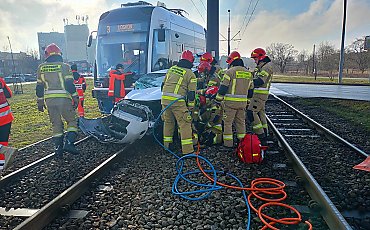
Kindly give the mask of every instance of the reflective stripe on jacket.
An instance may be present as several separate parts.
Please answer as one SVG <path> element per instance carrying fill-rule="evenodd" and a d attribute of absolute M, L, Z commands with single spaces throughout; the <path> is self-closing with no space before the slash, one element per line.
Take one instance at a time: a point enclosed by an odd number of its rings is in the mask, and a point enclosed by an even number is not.
<path fill-rule="evenodd" d="M 162 104 L 167 104 L 177 99 L 182 97 L 186 97 L 189 92 L 195 92 L 196 88 L 197 80 L 193 72 L 189 69 L 181 67 L 176 66 L 172 66 L 168 71 L 165 77 L 162 92 L 162 101 L 161 99 Z M 194 100 L 188 101 L 188 105 L 192 106 L 194 104 Z"/>
<path fill-rule="evenodd" d="M 72 94 L 76 95 L 73 83 L 73 77 L 69 65 L 62 62 L 46 62 L 41 64 L 38 68 L 37 77 L 38 75 L 37 81 L 37 85 L 44 89 L 44 94 L 43 94 L 45 98 L 60 98 L 62 97 L 67 98 L 71 98 L 71 93 L 67 91 L 69 91 L 73 88 Z"/>
<path fill-rule="evenodd" d="M 2 78 L 0 78 L 0 87 L 1 85 L 0 92 L 0 126 L 2 126 L 11 122 L 14 120 L 13 113 L 12 115 L 11 109 L 8 102 L 6 98 L 5 92 L 6 90 L 9 97 L 9 94 L 11 98 L 12 93 L 10 89 Z"/>
<path fill-rule="evenodd" d="M 221 86 L 228 87 L 227 93 L 224 95 L 217 94 L 217 98 L 222 99 L 226 101 L 243 102 L 247 103 L 247 98 L 248 90 L 251 86 L 252 78 L 252 73 L 245 68 L 246 67 L 239 66 L 235 66 L 227 70 L 224 75 L 221 84 Z"/>

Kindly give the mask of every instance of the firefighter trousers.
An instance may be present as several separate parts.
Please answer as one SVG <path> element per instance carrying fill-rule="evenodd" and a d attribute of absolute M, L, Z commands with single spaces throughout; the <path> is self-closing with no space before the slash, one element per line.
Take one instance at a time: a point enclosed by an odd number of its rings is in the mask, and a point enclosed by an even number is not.
<path fill-rule="evenodd" d="M 262 99 L 258 98 L 252 98 L 247 110 L 247 113 L 248 119 L 251 123 L 252 128 L 255 133 L 259 135 L 264 133 L 264 128 L 267 132 L 268 127 L 267 122 L 265 111 L 265 105 L 266 101 Z"/>
<path fill-rule="evenodd" d="M 237 137 L 240 141 L 243 137 L 244 138 L 246 130 L 245 123 L 245 112 L 246 102 L 230 102 L 226 101 L 225 103 L 224 112 L 224 119 L 223 117 L 224 125 L 223 140 L 224 146 L 228 147 L 232 147 L 234 146 L 233 139 L 233 133 L 232 128 L 233 122 L 237 133 Z"/>
<path fill-rule="evenodd" d="M 163 114 L 162 118 L 164 122 L 163 134 L 164 138 L 164 144 L 167 148 L 173 141 L 173 137 L 175 129 L 176 121 L 179 128 L 181 140 L 182 152 L 184 154 L 186 154 L 194 152 L 192 134 L 192 128 L 191 126 L 192 118 L 184 101 L 179 101 L 170 106 Z M 162 110 L 168 105 L 162 103 Z"/>
<path fill-rule="evenodd" d="M 0 144 L 6 146 L 8 146 L 8 142 L 10 133 L 11 127 L 12 122 L 10 122 L 1 126 L 0 127 Z"/>
<path fill-rule="evenodd" d="M 72 100 L 69 98 L 49 98 L 45 100 L 47 107 L 50 120 L 52 124 L 53 131 L 53 135 L 54 137 L 63 136 L 64 126 L 62 119 L 62 116 L 65 121 L 66 121 L 67 125 L 67 132 L 77 132 L 77 124 L 76 113 L 72 106 Z"/>
<path fill-rule="evenodd" d="M 79 103 L 77 108 L 79 117 L 84 117 L 84 106 L 83 108 L 84 104 L 84 99 L 82 95 L 82 99 L 80 96 L 79 99 Z"/>

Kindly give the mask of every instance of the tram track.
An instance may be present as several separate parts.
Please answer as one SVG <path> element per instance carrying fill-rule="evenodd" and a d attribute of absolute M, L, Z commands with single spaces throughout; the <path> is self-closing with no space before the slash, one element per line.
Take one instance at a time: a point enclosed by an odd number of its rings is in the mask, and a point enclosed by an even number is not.
<path fill-rule="evenodd" d="M 0 208 L 0 226 L 8 226 L 4 229 L 13 228 L 25 219 L 23 217 L 9 217 L 13 211 L 20 213 L 20 216 L 28 216 L 29 210 L 33 214 L 35 210 L 41 209 L 59 195 L 69 188 L 76 182 L 83 178 L 107 159 L 112 156 L 112 153 L 122 149 L 122 146 L 114 146 L 102 145 L 87 137 L 78 142 L 81 155 L 74 156 L 66 153 L 62 159 L 57 159 L 51 154 L 37 161 L 32 164 L 7 175 L 0 180 Z M 12 220 L 9 226 L 9 220 Z M 10 214 L 6 214 L 11 210 Z"/>
<path fill-rule="evenodd" d="M 281 99 L 274 96 L 273 100 L 268 101 L 266 110 L 268 111 L 269 121 L 270 125 L 279 139 L 279 143 L 286 149 L 298 164 L 304 164 L 307 171 L 313 176 L 311 182 L 305 179 L 306 185 L 312 185 L 312 183 L 317 183 L 322 187 L 321 198 L 311 192 L 311 196 L 315 197 L 322 209 L 322 213 L 328 224 L 333 230 L 339 223 L 342 218 L 341 212 L 350 225 L 356 229 L 367 229 L 363 225 L 370 223 L 370 200 L 368 197 L 370 190 L 370 177 L 366 172 L 353 169 L 353 166 L 361 162 L 369 155 L 365 152 L 315 121 Z M 348 229 L 349 225 L 345 224 L 338 229 Z M 302 167 L 299 168 L 299 174 L 306 173 L 302 171 Z"/>
<path fill-rule="evenodd" d="M 246 212 L 238 191 L 226 190 L 215 192 L 209 199 L 195 203 L 183 200 L 171 194 L 170 188 L 175 172 L 173 159 L 151 141 L 143 143 L 140 141 L 132 146 L 134 154 L 122 159 L 120 168 L 109 172 L 109 167 L 99 166 L 94 167 L 105 168 L 106 176 L 98 182 L 94 183 L 95 187 L 88 187 L 94 177 L 104 175 L 96 169 L 92 168 L 86 171 L 85 175 L 58 192 L 55 198 L 38 206 L 38 215 L 34 214 L 27 221 L 23 218 L 16 222 L 17 229 L 28 229 L 36 223 L 39 228 L 46 226 L 46 229 L 72 228 L 87 229 L 95 228 L 106 229 L 151 229 L 155 228 L 170 229 L 187 229 L 191 228 L 206 229 L 243 229 Z M 202 154 L 214 162 L 219 169 L 235 173 L 247 185 L 252 180 L 259 177 L 270 177 L 281 180 L 287 184 L 286 188 L 288 195 L 286 202 L 300 209 L 303 213 L 304 219 L 310 220 L 315 229 L 352 229 L 366 230 L 366 215 L 365 222 L 359 219 L 358 213 L 352 213 L 358 206 L 357 198 L 366 194 L 367 188 L 354 190 L 370 179 L 360 171 L 353 171 L 352 164 L 365 156 L 360 153 L 355 155 L 359 158 L 347 163 L 347 158 L 342 158 L 342 152 L 333 138 L 326 139 L 325 130 L 316 131 L 313 127 L 304 122 L 304 126 L 300 126 L 301 115 L 295 117 L 275 99 L 268 101 L 267 109 L 269 113 L 270 128 L 274 131 L 273 139 L 270 143 L 271 147 L 264 163 L 260 165 L 247 165 L 238 161 L 233 153 L 223 151 L 215 147 L 203 150 Z M 329 166 L 329 171 L 319 171 L 326 166 L 325 156 L 329 158 L 328 153 L 323 157 L 319 156 L 324 152 L 307 148 L 314 146 L 317 139 L 323 140 L 326 147 L 340 157 L 335 157 L 335 165 L 343 164 L 348 170 L 343 170 L 343 174 L 349 173 L 349 168 L 355 175 L 351 175 L 353 188 L 349 187 L 348 181 L 341 181 L 343 175 L 336 171 L 329 173 L 333 168 Z M 66 213 L 60 210 L 83 210 L 87 214 L 83 217 L 71 220 Z M 260 224 L 254 215 L 252 229 L 259 229 Z M 356 192 L 356 196 L 350 195 L 348 201 L 346 195 L 336 197 L 339 193 Z M 282 210 L 268 210 L 271 215 L 281 216 Z M 368 201 L 365 195 L 362 204 L 366 214 L 366 205 Z M 108 189 L 101 189 L 99 184 L 107 185 Z M 319 217 L 319 213 L 323 216 L 327 224 Z M 347 147 L 346 152 L 356 150 Z M 149 153 L 146 148 L 141 146 L 149 146 Z M 97 143 L 96 148 L 102 147 Z M 221 179 L 227 180 L 223 175 Z M 88 182 L 83 179 L 90 178 Z M 315 154 L 308 152 L 313 150 Z"/>

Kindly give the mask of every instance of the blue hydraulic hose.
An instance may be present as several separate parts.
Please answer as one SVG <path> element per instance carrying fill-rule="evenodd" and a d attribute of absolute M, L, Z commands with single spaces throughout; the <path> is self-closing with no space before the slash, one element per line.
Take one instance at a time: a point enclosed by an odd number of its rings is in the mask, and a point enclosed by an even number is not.
<path fill-rule="evenodd" d="M 180 157 L 180 156 L 169 149 L 170 148 L 165 147 L 155 134 L 156 134 L 155 129 L 163 113 L 175 103 L 180 100 L 185 98 L 178 98 L 165 107 L 160 113 L 156 119 L 153 128 L 153 135 L 158 144 L 163 147 L 166 151 L 170 152 L 173 156 L 177 158 L 176 167 L 177 175 L 173 184 L 172 189 L 172 193 L 181 197 L 188 200 L 195 201 L 201 200 L 208 197 L 214 191 L 219 190 L 224 187 L 217 185 L 217 173 L 229 176 L 237 181 L 240 187 L 244 187 L 241 181 L 234 175 L 230 173 L 226 173 L 223 171 L 216 170 L 211 162 L 203 156 L 194 154 L 188 154 Z M 186 176 L 200 173 L 203 176 L 202 171 L 198 170 L 187 172 L 182 172 L 184 165 L 184 161 L 191 158 L 198 158 L 204 161 L 210 168 L 209 170 L 204 170 L 204 172 L 209 173 L 213 175 L 213 184 L 205 184 L 196 182 L 189 179 Z M 178 184 L 181 179 L 193 185 L 205 188 L 196 190 L 183 192 L 178 189 Z M 242 190 L 243 197 L 248 211 L 248 221 L 246 225 L 246 229 L 249 230 L 250 228 L 251 216 L 251 212 L 246 195 L 245 190 Z M 190 197 L 190 195 L 198 194 L 200 193 L 205 194 L 197 197 Z"/>

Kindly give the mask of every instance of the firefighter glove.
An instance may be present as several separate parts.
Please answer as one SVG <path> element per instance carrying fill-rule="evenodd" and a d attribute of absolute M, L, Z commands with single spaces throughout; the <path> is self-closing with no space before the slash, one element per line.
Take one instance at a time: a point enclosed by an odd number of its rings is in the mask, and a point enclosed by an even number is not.
<path fill-rule="evenodd" d="M 73 109 L 76 109 L 78 106 L 79 101 L 79 97 L 77 96 L 73 96 L 72 99 L 72 103 Z"/>
<path fill-rule="evenodd" d="M 44 103 L 44 98 L 39 98 L 38 97 L 37 102 L 38 111 L 43 112 L 44 112 L 44 109 L 46 109 L 45 102 Z"/>

